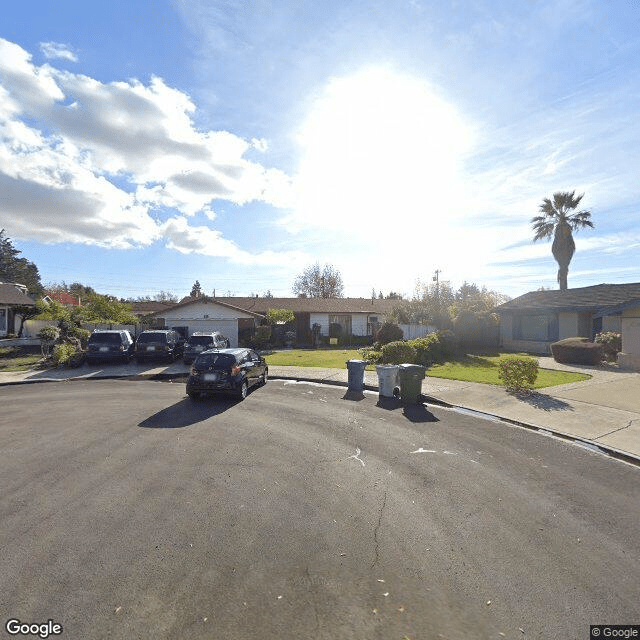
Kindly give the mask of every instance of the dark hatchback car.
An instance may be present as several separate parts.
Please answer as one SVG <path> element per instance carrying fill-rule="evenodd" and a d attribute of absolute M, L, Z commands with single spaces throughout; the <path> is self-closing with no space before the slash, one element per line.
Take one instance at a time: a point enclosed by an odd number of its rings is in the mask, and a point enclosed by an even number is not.
<path fill-rule="evenodd" d="M 208 333 L 202 332 L 194 332 L 189 338 L 184 347 L 183 360 L 185 364 L 189 364 L 193 363 L 196 357 L 202 352 L 211 349 L 222 349 L 230 347 L 228 339 L 219 332 L 212 332 Z"/>
<path fill-rule="evenodd" d="M 165 360 L 172 361 L 182 355 L 182 348 L 184 343 L 177 332 L 172 330 L 151 330 L 143 332 L 138 336 L 135 347 L 135 354 L 136 362 L 140 363 L 146 360 Z"/>
<path fill-rule="evenodd" d="M 235 395 L 238 399 L 243 400 L 247 395 L 249 388 L 255 385 L 265 385 L 268 377 L 268 367 L 264 358 L 251 349 L 223 349 L 206 351 L 197 356 L 189 374 L 186 385 L 186 393 L 192 400 L 211 393 L 227 393 Z"/>
<path fill-rule="evenodd" d="M 128 331 L 124 330 L 95 330 L 89 337 L 87 346 L 86 359 L 88 363 L 103 361 L 119 361 L 127 363 L 129 362 L 133 353 L 134 345 L 133 339 Z"/>

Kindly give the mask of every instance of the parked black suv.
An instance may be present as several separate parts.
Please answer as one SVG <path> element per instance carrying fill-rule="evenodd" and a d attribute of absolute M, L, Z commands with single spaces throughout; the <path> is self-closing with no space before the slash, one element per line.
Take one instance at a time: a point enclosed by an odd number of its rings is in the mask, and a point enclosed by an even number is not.
<path fill-rule="evenodd" d="M 228 339 L 219 332 L 213 332 L 209 333 L 201 332 L 194 332 L 188 339 L 184 347 L 183 360 L 185 364 L 189 364 L 193 363 L 196 357 L 202 352 L 211 349 L 222 349 L 230 347 Z"/>
<path fill-rule="evenodd" d="M 113 360 L 121 361 L 127 363 L 130 361 L 134 348 L 134 342 L 129 332 L 125 330 L 95 330 L 89 337 L 87 346 L 86 359 L 88 363 Z"/>
<path fill-rule="evenodd" d="M 146 360 L 167 360 L 172 361 L 181 355 L 182 351 L 183 342 L 177 332 L 172 330 L 151 330 L 143 332 L 138 336 L 135 347 L 135 352 L 136 362 L 140 363 Z"/>
<path fill-rule="evenodd" d="M 186 393 L 193 400 L 205 394 L 222 392 L 234 394 L 238 399 L 243 400 L 252 386 L 266 384 L 268 376 L 268 367 L 263 357 L 252 350 L 246 349 L 223 349 L 206 351 L 197 356 L 189 374 L 186 385 Z"/>

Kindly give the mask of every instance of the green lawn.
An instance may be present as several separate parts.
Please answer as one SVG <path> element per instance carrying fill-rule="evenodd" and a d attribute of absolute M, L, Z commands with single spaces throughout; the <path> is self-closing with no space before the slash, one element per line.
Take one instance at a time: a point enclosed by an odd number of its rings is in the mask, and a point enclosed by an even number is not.
<path fill-rule="evenodd" d="M 43 358 L 39 346 L 36 347 L 0 347 L 0 372 L 15 372 L 26 371 L 32 368 Z"/>
<path fill-rule="evenodd" d="M 501 355 L 516 355 L 513 354 L 478 355 L 465 354 L 449 362 L 438 365 L 433 365 L 427 372 L 427 376 L 432 377 L 475 382 L 487 384 L 502 385 L 501 381 L 498 377 L 498 361 Z M 542 388 L 591 379 L 589 375 L 540 368 L 534 388 Z"/>
<path fill-rule="evenodd" d="M 447 363 L 430 367 L 427 372 L 427 377 L 434 377 L 490 384 L 501 385 L 498 375 L 498 362 L 500 355 L 513 355 L 515 354 L 495 354 L 489 355 L 474 355 L 468 354 L 458 357 Z M 350 359 L 361 359 L 361 354 L 356 350 L 330 349 L 306 350 L 295 349 L 284 351 L 280 351 L 266 356 L 267 363 L 274 366 L 286 366 L 346 368 L 346 361 Z M 592 376 L 583 374 L 545 369 L 540 369 L 534 388 L 542 388 L 586 380 Z M 374 365 L 369 365 L 366 370 L 375 370 Z"/>
<path fill-rule="evenodd" d="M 346 362 L 350 359 L 362 359 L 362 354 L 355 349 L 319 349 L 315 350 L 293 349 L 291 350 L 278 351 L 266 356 L 266 360 L 269 365 L 280 366 L 294 366 L 309 367 L 332 368 L 346 368 Z M 374 365 L 368 365 L 367 370 L 375 370 Z"/>

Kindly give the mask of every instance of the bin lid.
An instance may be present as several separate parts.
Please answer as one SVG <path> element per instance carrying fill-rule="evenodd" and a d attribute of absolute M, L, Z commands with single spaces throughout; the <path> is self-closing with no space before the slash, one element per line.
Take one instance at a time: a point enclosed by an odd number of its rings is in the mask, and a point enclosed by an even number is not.
<path fill-rule="evenodd" d="M 398 365 L 402 370 L 409 371 L 415 371 L 413 372 L 421 371 L 425 371 L 426 369 L 427 368 L 422 365 L 412 364 L 408 363 L 404 363 L 400 365 Z"/>
<path fill-rule="evenodd" d="M 355 359 L 351 359 L 347 361 L 347 365 L 352 364 L 369 364 L 369 361 L 365 360 Z"/>

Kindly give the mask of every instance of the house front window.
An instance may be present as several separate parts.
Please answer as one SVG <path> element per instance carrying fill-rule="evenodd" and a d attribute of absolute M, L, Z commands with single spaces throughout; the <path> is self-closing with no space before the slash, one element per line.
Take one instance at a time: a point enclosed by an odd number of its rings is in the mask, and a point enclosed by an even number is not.
<path fill-rule="evenodd" d="M 0 309 L 0 333 L 5 334 L 7 330 L 6 311 L 6 309 Z"/>
<path fill-rule="evenodd" d="M 369 316 L 367 320 L 367 335 L 373 335 L 374 332 L 376 328 L 379 323 L 378 317 L 376 316 Z"/>
<path fill-rule="evenodd" d="M 351 315 L 346 315 L 342 314 L 340 315 L 329 315 L 329 333 L 330 337 L 348 336 L 352 336 L 352 320 Z"/>
<path fill-rule="evenodd" d="M 514 317 L 513 331 L 514 339 L 532 341 L 553 341 L 558 340 L 558 318 L 556 314 L 533 314 Z"/>

